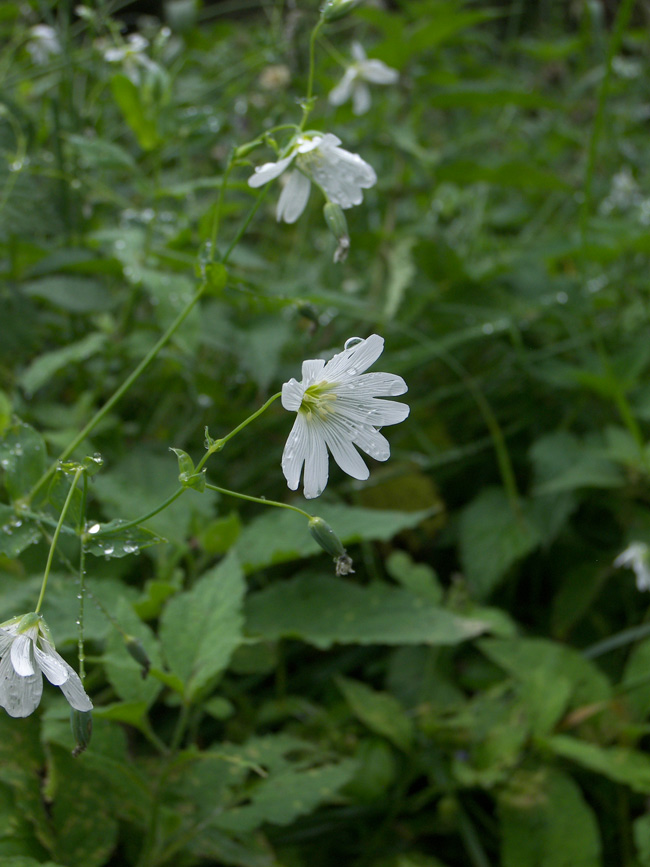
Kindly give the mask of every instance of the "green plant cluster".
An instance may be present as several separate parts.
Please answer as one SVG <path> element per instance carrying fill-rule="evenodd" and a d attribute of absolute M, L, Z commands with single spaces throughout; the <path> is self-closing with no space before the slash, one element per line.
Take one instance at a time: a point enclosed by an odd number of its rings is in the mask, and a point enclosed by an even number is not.
<path fill-rule="evenodd" d="M 386 6 L 329 0 L 321 17 L 316 2 L 206 5 L 168 0 L 162 22 L 116 0 L 86 4 L 4 0 L 0 19 L 0 620 L 42 610 L 59 652 L 81 673 L 94 705 L 91 724 L 47 686 L 36 714 L 15 720 L 0 710 L 0 862 L 7 867 L 332 867 L 650 867 L 650 628 L 647 600 L 632 571 L 613 562 L 633 542 L 650 545 L 650 333 L 647 4 L 623 0 L 609 16 L 601 1 L 493 4 L 456 0 L 399 0 Z M 411 416 L 387 432 L 393 455 L 358 483 L 332 465 L 328 489 L 316 502 L 288 491 L 279 464 L 293 418 L 271 399 L 307 358 L 330 357 L 350 336 L 374 333 L 387 341 L 380 368 L 405 377 Z M 277 159 L 302 114 L 373 166 L 379 181 L 346 216 L 351 248 L 344 262 L 325 220 L 318 189 L 295 225 L 275 220 L 279 180 L 258 191 L 246 184 L 255 166 Z M 371 86 L 372 108 L 361 116 L 326 99 L 343 74 L 353 39 L 400 74 L 393 86 Z M 307 526 L 312 512 L 326 522 L 354 560 L 355 573 L 339 575 Z M 141 55 L 132 36 L 148 40 Z"/>

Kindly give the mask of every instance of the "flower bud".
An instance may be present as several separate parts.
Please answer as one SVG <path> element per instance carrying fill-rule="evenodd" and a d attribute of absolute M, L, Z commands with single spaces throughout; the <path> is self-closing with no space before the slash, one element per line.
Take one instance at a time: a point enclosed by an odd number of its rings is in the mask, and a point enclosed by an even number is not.
<path fill-rule="evenodd" d="M 321 20 L 328 22 L 338 20 L 346 15 L 359 4 L 360 0 L 326 0 L 321 9 Z"/>
<path fill-rule="evenodd" d="M 336 565 L 336 575 L 345 575 L 354 572 L 352 568 L 353 562 L 347 553 L 340 540 L 331 527 L 322 518 L 315 516 L 310 519 L 308 523 L 308 527 L 311 534 L 321 548 L 333 557 Z"/>
<path fill-rule="evenodd" d="M 92 733 L 92 711 L 80 711 L 72 708 L 70 716 L 70 720 L 72 732 L 76 745 L 72 752 L 73 757 L 76 757 L 86 750 L 90 742 Z"/>
<path fill-rule="evenodd" d="M 350 245 L 350 241 L 346 218 L 342 209 L 339 205 L 332 202 L 327 202 L 324 207 L 324 215 L 327 225 L 338 242 L 333 259 L 335 263 L 344 261 L 347 257 Z"/>
<path fill-rule="evenodd" d="M 130 655 L 141 667 L 141 675 L 144 680 L 147 676 L 151 666 L 151 662 L 141 642 L 133 636 L 129 635 L 125 637 L 125 646 L 127 651 Z"/>

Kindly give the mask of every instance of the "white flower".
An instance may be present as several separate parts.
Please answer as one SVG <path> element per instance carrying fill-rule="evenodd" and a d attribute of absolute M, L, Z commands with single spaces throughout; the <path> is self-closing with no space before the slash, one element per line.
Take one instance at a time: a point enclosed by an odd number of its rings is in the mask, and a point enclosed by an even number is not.
<path fill-rule="evenodd" d="M 248 181 L 249 186 L 257 188 L 278 177 L 293 163 L 295 167 L 288 176 L 286 184 L 279 198 L 276 214 L 278 220 L 293 224 L 303 212 L 308 200 L 312 180 L 320 187 L 328 200 L 345 208 L 360 204 L 363 198 L 362 189 L 367 189 L 376 183 L 377 177 L 372 167 L 357 155 L 339 147 L 341 141 L 335 135 L 312 132 L 300 135 L 293 144 L 288 154 L 274 164 L 270 162 L 258 167 Z"/>
<path fill-rule="evenodd" d="M 282 469 L 290 489 L 297 490 L 304 464 L 304 496 L 313 499 L 321 494 L 328 481 L 328 449 L 340 468 L 354 478 L 361 480 L 368 479 L 369 471 L 355 446 L 377 460 L 386 461 L 390 455 L 389 443 L 377 428 L 403 421 L 411 411 L 406 404 L 378 399 L 405 393 L 408 387 L 400 376 L 387 373 L 363 373 L 383 353 L 384 339 L 375 333 L 366 339 L 351 338 L 346 342 L 344 351 L 337 354 L 326 363 L 322 359 L 307 360 L 302 363 L 302 382 L 292 379 L 282 386 L 282 404 L 285 409 L 298 412 L 282 456 Z"/>
<path fill-rule="evenodd" d="M 637 589 L 640 591 L 650 590 L 650 570 L 648 562 L 650 552 L 647 545 L 642 542 L 632 542 L 614 561 L 613 565 L 617 568 L 624 566 L 631 568 L 635 572 Z"/>
<path fill-rule="evenodd" d="M 352 97 L 354 114 L 359 115 L 366 113 L 370 107 L 371 101 L 370 90 L 365 82 L 388 85 L 396 83 L 400 74 L 382 61 L 375 59 L 368 59 L 361 44 L 355 41 L 350 48 L 355 61 L 348 66 L 340 83 L 329 93 L 328 100 L 333 106 L 339 106 Z"/>
<path fill-rule="evenodd" d="M 61 46 L 55 29 L 48 25 L 41 24 L 30 27 L 30 40 L 26 47 L 34 63 L 41 65 L 46 64 L 52 56 L 57 55 L 61 53 Z"/>
<path fill-rule="evenodd" d="M 103 56 L 106 61 L 112 63 L 121 63 L 128 78 L 137 86 L 140 82 L 140 74 L 139 67 L 156 70 L 157 66 L 145 53 L 149 43 L 147 39 L 138 33 L 132 33 L 127 38 L 126 42 L 119 46 L 110 47 L 103 50 Z"/>
<path fill-rule="evenodd" d="M 31 714 L 39 704 L 42 693 L 42 673 L 53 684 L 59 686 L 72 708 L 81 711 L 90 711 L 93 706 L 82 685 L 80 678 L 71 667 L 55 650 L 47 627 L 39 614 L 31 613 L 3 623 L 0 630 L 0 704 L 11 717 L 25 717 Z"/>

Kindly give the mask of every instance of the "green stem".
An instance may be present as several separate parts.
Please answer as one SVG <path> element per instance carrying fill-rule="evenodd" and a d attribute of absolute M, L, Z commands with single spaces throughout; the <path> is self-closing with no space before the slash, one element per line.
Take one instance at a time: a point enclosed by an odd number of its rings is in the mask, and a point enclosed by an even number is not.
<path fill-rule="evenodd" d="M 636 0 L 622 0 L 617 13 L 608 47 L 604 73 L 599 92 L 597 109 L 590 137 L 587 163 L 583 188 L 583 199 L 580 214 L 580 232 L 583 246 L 585 245 L 587 228 L 591 207 L 593 178 L 595 169 L 599 141 L 604 127 L 605 111 L 611 77 L 613 60 L 619 49 Z"/>
<path fill-rule="evenodd" d="M 79 476 L 85 471 L 80 467 L 75 474 L 59 518 L 51 543 L 43 579 L 40 593 L 37 604 L 35 608 L 35 613 L 39 612 L 43 601 L 50 572 L 54 554 L 59 536 L 65 517 L 73 496 Z"/>
<path fill-rule="evenodd" d="M 205 488 L 225 495 L 260 504 L 278 507 L 294 511 L 311 520 L 314 516 L 299 508 L 292 505 L 273 500 L 269 500 L 261 497 L 254 497 L 213 485 L 208 483 Z"/>
<path fill-rule="evenodd" d="M 114 533 L 122 531 L 138 525 L 162 511 L 182 495 L 187 488 L 180 487 L 162 503 L 158 506 L 144 515 L 140 516 L 136 519 L 118 525 L 113 527 L 108 526 L 104 529 L 100 529 L 96 534 L 93 534 L 93 538 L 108 536 Z"/>
<path fill-rule="evenodd" d="M 230 255 L 241 239 L 257 211 L 261 205 L 268 191 L 269 187 L 267 186 L 261 190 L 255 203 L 249 212 L 233 240 L 227 249 L 221 261 L 225 265 L 229 261 Z"/>
<path fill-rule="evenodd" d="M 85 678 L 84 624 L 85 595 L 86 591 L 85 586 L 85 577 L 86 573 L 85 564 L 85 559 L 86 553 L 83 541 L 80 547 L 79 570 L 79 609 L 78 632 L 78 647 L 79 675 L 82 682 Z M 78 527 L 79 536 L 82 533 L 85 521 L 86 504 L 87 500 L 88 478 L 86 473 L 83 473 L 83 480 L 82 499 Z"/>
<path fill-rule="evenodd" d="M 229 433 L 224 437 L 214 441 L 210 446 L 206 453 L 195 468 L 197 473 L 201 470 L 210 456 L 223 448 L 228 441 L 268 409 L 271 404 L 281 396 L 281 392 L 278 392 L 268 399 L 257 411 L 247 418 Z"/>
<path fill-rule="evenodd" d="M 299 129 L 303 130 L 312 108 L 313 89 L 315 60 L 315 42 L 318 34 L 323 24 L 323 19 L 319 19 L 311 33 L 309 45 L 309 67 L 307 93 L 305 101 L 303 105 L 303 115 Z"/>
<path fill-rule="evenodd" d="M 210 258 L 213 263 L 215 261 L 216 245 L 220 226 L 222 206 L 224 193 L 230 173 L 233 167 L 233 159 L 234 151 L 231 149 L 219 189 L 213 220 L 211 236 Z"/>
<path fill-rule="evenodd" d="M 59 461 L 65 460 L 105 416 L 129 389 L 173 335 L 189 314 L 199 300 L 206 288 L 206 284 L 202 283 L 192 298 L 136 368 L 65 449 L 35 484 L 26 499 L 28 503 L 46 482 L 51 478 Z"/>

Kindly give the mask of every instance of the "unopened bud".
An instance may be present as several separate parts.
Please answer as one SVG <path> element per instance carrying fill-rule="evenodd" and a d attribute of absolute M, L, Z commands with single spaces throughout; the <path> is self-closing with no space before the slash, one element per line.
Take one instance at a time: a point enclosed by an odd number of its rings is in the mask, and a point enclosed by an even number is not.
<path fill-rule="evenodd" d="M 346 218 L 341 206 L 332 202 L 327 202 L 324 207 L 324 216 L 329 229 L 337 240 L 338 245 L 333 258 L 335 263 L 344 261 L 347 257 L 350 246 L 350 241 Z"/>
<path fill-rule="evenodd" d="M 80 711 L 72 708 L 70 716 L 70 720 L 72 732 L 76 745 L 72 752 L 73 757 L 76 757 L 86 750 L 90 742 L 92 733 L 92 715 L 91 711 Z"/>
<path fill-rule="evenodd" d="M 354 571 L 352 568 L 352 560 L 347 553 L 341 541 L 327 522 L 319 517 L 312 517 L 308 523 L 309 530 L 314 539 L 322 549 L 332 556 L 336 565 L 336 575 L 345 575 Z"/>
<path fill-rule="evenodd" d="M 321 9 L 321 19 L 328 22 L 337 20 L 346 15 L 359 4 L 360 0 L 326 0 Z"/>
<path fill-rule="evenodd" d="M 147 676 L 151 666 L 151 662 L 141 642 L 135 637 L 128 635 L 125 639 L 125 646 L 127 651 L 130 655 L 141 667 L 141 675 L 144 680 Z"/>

